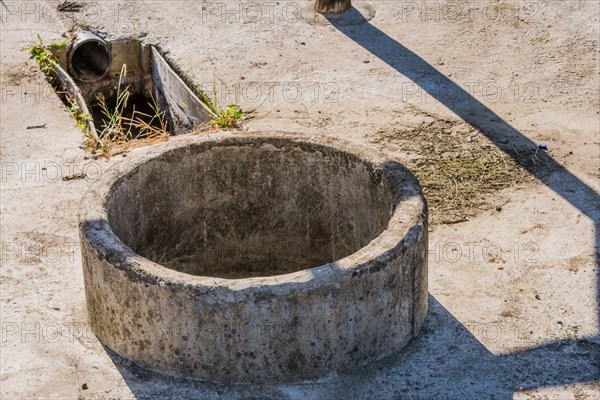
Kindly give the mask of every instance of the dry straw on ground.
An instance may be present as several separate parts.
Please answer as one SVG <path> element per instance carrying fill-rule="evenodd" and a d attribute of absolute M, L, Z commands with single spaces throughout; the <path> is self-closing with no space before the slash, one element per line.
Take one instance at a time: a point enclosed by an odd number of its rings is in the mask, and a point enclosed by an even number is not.
<path fill-rule="evenodd" d="M 543 169 L 547 167 L 548 154 L 536 148 L 521 148 L 507 144 L 510 150 L 504 151 L 496 146 L 480 132 L 460 121 L 436 119 L 405 129 L 381 130 L 374 141 L 387 149 L 406 154 L 406 164 L 418 178 L 429 205 L 432 224 L 451 224 L 465 221 L 482 211 L 500 207 L 502 203 L 497 197 L 499 191 L 510 187 L 514 187 L 534 179 L 523 166 Z"/>

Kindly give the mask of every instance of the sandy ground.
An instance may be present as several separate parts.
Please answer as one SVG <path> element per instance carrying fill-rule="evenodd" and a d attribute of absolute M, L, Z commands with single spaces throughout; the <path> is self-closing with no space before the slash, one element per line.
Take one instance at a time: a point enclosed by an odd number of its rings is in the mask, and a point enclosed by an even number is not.
<path fill-rule="evenodd" d="M 600 372 L 598 226 L 600 220 L 599 5 L 598 1 L 448 2 L 372 1 L 376 16 L 368 22 L 350 27 L 334 26 L 322 18 L 298 17 L 307 2 L 265 2 L 129 1 L 85 2 L 77 13 L 57 13 L 56 2 L 2 2 L 1 28 L 1 218 L 2 266 L 0 272 L 1 327 L 0 396 L 7 399 L 221 398 L 322 399 L 600 399 Z M 430 313 L 423 333 L 402 353 L 361 370 L 332 374 L 318 381 L 286 385 L 228 387 L 167 377 L 138 368 L 102 347 L 87 327 L 77 228 L 77 212 L 82 195 L 100 173 L 123 166 L 128 157 L 94 160 L 82 149 L 83 135 L 23 48 L 35 41 L 38 33 L 47 41 L 58 39 L 77 22 L 116 37 L 129 34 L 159 45 L 184 74 L 205 89 L 217 82 L 222 103 L 237 102 L 246 110 L 255 110 L 245 129 L 274 129 L 343 138 L 407 163 L 415 157 L 404 145 L 424 139 L 408 134 L 427 127 L 449 133 L 465 132 L 502 149 L 534 150 L 538 142 L 549 144 L 546 166 L 526 165 L 527 178 L 486 196 L 487 206 L 471 211 L 465 222 L 432 225 L 430 239 Z M 26 128 L 46 124 L 44 129 Z"/>

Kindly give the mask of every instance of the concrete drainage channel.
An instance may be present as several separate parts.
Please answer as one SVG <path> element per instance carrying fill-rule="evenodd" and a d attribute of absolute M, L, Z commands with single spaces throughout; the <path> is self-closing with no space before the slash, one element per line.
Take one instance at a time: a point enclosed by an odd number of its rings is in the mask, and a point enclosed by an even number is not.
<path fill-rule="evenodd" d="M 105 99 L 108 108 L 112 110 L 118 100 L 118 91 L 125 88 L 131 93 L 125 115 L 131 117 L 132 110 L 137 110 L 137 115 L 152 114 L 147 108 L 154 103 L 165 117 L 168 133 L 173 134 L 186 133 L 202 123 L 207 123 L 215 116 L 178 75 L 154 46 L 145 44 L 134 38 L 106 41 L 89 31 L 80 31 L 69 48 L 58 48 L 53 52 L 60 64 L 66 66 L 66 70 L 60 66 L 55 69 L 57 80 L 57 89 L 76 101 L 82 113 L 94 116 L 87 122 L 89 133 L 97 139 L 104 124 L 104 117 L 99 105 L 99 98 Z"/>
<path fill-rule="evenodd" d="M 98 338 L 113 351 L 149 369 L 216 382 L 287 382 L 318 378 L 330 372 L 365 365 L 401 349 L 416 335 L 427 314 L 427 207 L 415 177 L 400 164 L 378 160 L 349 145 L 338 144 L 334 147 L 295 135 L 276 133 L 246 133 L 238 135 L 221 134 L 184 137 L 148 147 L 129 156 L 129 167 L 115 176 L 104 176 L 84 199 L 80 225 L 86 297 L 91 326 Z"/>

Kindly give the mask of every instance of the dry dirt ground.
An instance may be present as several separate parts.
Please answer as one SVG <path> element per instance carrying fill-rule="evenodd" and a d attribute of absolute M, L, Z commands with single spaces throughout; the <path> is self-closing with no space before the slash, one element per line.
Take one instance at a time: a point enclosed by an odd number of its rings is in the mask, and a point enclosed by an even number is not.
<path fill-rule="evenodd" d="M 599 1 L 372 1 L 375 18 L 356 26 L 343 26 L 299 11 L 309 4 L 303 1 L 118 1 L 84 2 L 66 12 L 57 12 L 58 1 L 2 1 L 1 40 L 1 243 L 1 398 L 104 399 L 124 398 L 415 399 L 600 399 L 599 272 L 598 264 L 599 182 Z M 111 37 L 134 36 L 158 45 L 189 79 L 207 90 L 215 83 L 222 103 L 236 102 L 252 113 L 244 129 L 257 130 L 276 129 L 351 141 L 410 165 L 423 183 L 432 208 L 429 263 L 430 314 L 422 333 L 405 351 L 364 369 L 328 375 L 319 381 L 282 385 L 229 387 L 168 377 L 142 370 L 102 347 L 87 327 L 77 228 L 79 200 L 98 174 L 127 162 L 126 156 L 94 160 L 82 147 L 84 137 L 24 49 L 42 35 L 46 41 L 57 40 L 75 25 L 87 26 Z M 548 144 L 548 152 L 535 150 L 541 142 Z"/>

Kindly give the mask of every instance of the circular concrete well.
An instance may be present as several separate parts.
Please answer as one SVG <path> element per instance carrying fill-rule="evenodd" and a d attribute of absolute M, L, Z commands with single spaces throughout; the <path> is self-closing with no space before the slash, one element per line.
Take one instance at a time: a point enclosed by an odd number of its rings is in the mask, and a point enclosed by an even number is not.
<path fill-rule="evenodd" d="M 320 377 L 329 372 L 365 365 L 401 349 L 417 333 L 427 313 L 427 208 L 415 177 L 400 164 L 379 160 L 345 144 L 328 145 L 290 134 L 266 133 L 259 134 L 196 136 L 180 138 L 148 148 L 131 151 L 127 167 L 114 174 L 104 174 L 84 201 L 80 224 L 86 297 L 91 327 L 102 343 L 117 353 L 151 369 L 218 382 L 287 382 Z"/>

